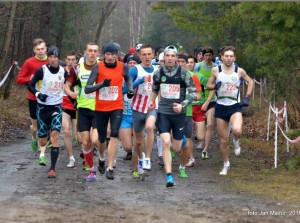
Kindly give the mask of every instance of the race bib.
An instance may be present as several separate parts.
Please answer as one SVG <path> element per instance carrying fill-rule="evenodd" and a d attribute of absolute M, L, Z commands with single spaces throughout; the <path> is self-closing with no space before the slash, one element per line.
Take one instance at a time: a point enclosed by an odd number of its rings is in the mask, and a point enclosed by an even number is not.
<path fill-rule="evenodd" d="M 218 96 L 233 97 L 234 99 L 237 95 L 238 90 L 237 86 L 233 83 L 227 83 L 229 82 L 222 84 L 219 90 L 218 91 Z"/>
<path fill-rule="evenodd" d="M 168 99 L 179 99 L 180 97 L 180 84 L 161 84 L 160 86 L 161 96 Z"/>
<path fill-rule="evenodd" d="M 150 95 L 152 91 L 152 83 L 150 82 L 145 82 L 143 83 L 138 86 L 138 89 L 137 94 L 142 95 Z"/>
<path fill-rule="evenodd" d="M 117 100 L 118 96 L 119 90 L 118 86 L 111 86 L 107 87 L 104 87 L 100 89 L 99 94 L 99 99 L 102 100 L 110 100 L 114 101 Z"/>

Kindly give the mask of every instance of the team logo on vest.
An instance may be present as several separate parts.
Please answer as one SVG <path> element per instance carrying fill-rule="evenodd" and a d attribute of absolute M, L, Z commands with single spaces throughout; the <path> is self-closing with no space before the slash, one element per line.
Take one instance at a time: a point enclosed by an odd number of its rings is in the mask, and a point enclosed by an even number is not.
<path fill-rule="evenodd" d="M 62 76 L 58 76 L 58 79 L 61 80 L 62 80 Z"/>
<path fill-rule="evenodd" d="M 235 82 L 236 80 L 237 82 L 237 77 L 234 76 L 230 79 Z"/>
<path fill-rule="evenodd" d="M 161 79 L 162 82 L 166 82 L 166 77 L 164 76 L 162 76 Z"/>

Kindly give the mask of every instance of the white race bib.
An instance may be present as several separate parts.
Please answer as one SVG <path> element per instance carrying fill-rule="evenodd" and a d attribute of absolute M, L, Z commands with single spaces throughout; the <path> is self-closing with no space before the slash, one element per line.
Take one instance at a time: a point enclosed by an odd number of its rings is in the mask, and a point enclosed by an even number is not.
<path fill-rule="evenodd" d="M 119 90 L 118 86 L 111 86 L 107 87 L 104 87 L 100 89 L 99 94 L 99 99 L 102 100 L 110 100 L 114 101 L 117 100 L 118 96 Z"/>
<path fill-rule="evenodd" d="M 150 95 L 152 91 L 152 83 L 150 82 L 145 82 L 143 83 L 138 86 L 138 89 L 137 94 L 142 95 Z"/>
<path fill-rule="evenodd" d="M 180 97 L 180 84 L 161 84 L 160 86 L 161 96 L 168 99 L 179 99 Z"/>

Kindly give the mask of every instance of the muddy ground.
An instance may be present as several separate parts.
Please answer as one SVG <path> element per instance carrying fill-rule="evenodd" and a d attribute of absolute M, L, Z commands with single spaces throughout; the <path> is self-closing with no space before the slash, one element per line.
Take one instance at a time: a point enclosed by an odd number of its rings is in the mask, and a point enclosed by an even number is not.
<path fill-rule="evenodd" d="M 44 167 L 38 165 L 38 155 L 32 152 L 30 148 L 30 136 L 26 131 L 22 134 L 18 134 L 19 139 L 12 143 L 0 144 L 0 222 L 8 223 L 13 222 L 108 222 L 178 222 L 182 223 L 187 222 L 279 222 L 300 222 L 300 203 L 285 202 L 264 197 L 256 197 L 244 191 L 231 188 L 229 178 L 225 176 L 218 176 L 222 166 L 221 155 L 218 149 L 218 142 L 215 138 L 210 154 L 212 158 L 204 161 L 200 159 L 200 150 L 195 151 L 196 165 L 192 168 L 187 169 L 189 179 L 180 179 L 177 172 L 178 166 L 178 156 L 173 163 L 173 172 L 175 173 L 176 187 L 167 189 L 165 185 L 165 171 L 155 163 L 156 155 L 155 147 L 152 156 L 152 171 L 148 172 L 144 181 L 131 179 L 131 161 L 123 161 L 125 153 L 121 148 L 117 155 L 117 162 L 115 172 L 115 181 L 108 180 L 98 172 L 96 182 L 85 182 L 84 180 L 88 173 L 82 169 L 81 160 L 79 156 L 79 148 L 74 148 L 77 160 L 77 166 L 72 169 L 67 168 L 68 159 L 64 147 L 62 146 L 58 162 L 56 179 L 48 179 L 47 176 L 50 160 L 49 150 L 46 155 L 48 165 Z M 230 171 L 234 171 L 235 166 L 233 162 Z"/>

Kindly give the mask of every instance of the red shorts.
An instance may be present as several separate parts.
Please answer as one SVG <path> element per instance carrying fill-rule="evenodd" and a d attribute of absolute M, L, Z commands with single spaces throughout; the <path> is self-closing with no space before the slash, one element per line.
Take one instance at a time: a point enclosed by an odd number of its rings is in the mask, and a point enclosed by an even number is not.
<path fill-rule="evenodd" d="M 195 123 L 200 122 L 204 122 L 206 120 L 205 111 L 203 111 L 201 110 L 202 106 L 203 105 L 193 105 L 192 108 L 192 116 L 193 120 Z"/>

